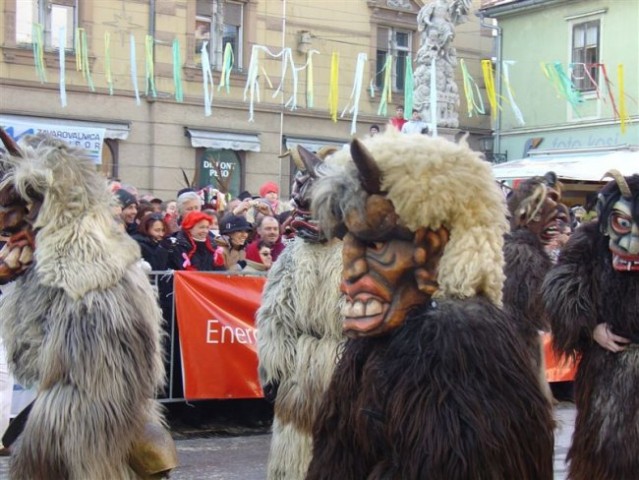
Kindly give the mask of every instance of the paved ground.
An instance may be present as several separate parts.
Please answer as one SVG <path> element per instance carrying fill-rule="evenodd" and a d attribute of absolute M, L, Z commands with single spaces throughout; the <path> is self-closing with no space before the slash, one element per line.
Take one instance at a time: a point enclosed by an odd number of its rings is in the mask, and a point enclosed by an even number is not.
<path fill-rule="evenodd" d="M 202 434 L 181 425 L 175 436 L 179 455 L 180 465 L 171 476 L 172 480 L 264 480 L 270 437 L 269 433 L 254 433 L 267 430 L 265 427 L 241 428 L 236 429 L 236 433 L 242 431 L 242 435 L 235 435 L 233 429 L 228 428 L 222 432 Z M 560 403 L 555 410 L 558 424 L 555 443 L 555 480 L 565 480 L 566 468 L 564 461 L 570 442 L 574 424 L 575 410 L 572 403 Z M 8 479 L 8 458 L 0 456 L 0 479 Z M 200 435 L 199 438 L 188 438 L 194 435 Z"/>

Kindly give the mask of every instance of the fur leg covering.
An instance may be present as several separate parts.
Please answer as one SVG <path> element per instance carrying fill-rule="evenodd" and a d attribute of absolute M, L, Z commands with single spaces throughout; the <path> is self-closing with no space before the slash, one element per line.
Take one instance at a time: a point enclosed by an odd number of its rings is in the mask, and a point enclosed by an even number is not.
<path fill-rule="evenodd" d="M 12 478 L 23 480 L 105 480 L 137 478 L 128 465 L 128 456 L 134 439 L 140 436 L 146 421 L 162 423 L 156 402 L 152 399 L 163 378 L 163 366 L 158 348 L 161 316 L 147 278 L 137 266 L 131 266 L 120 282 L 105 290 L 88 292 L 79 300 L 72 299 L 63 289 L 41 286 L 33 269 L 19 279 L 15 291 L 20 295 L 10 295 L 2 299 L 3 333 L 16 376 L 21 382 L 38 383 L 38 393 L 24 430 L 15 446 L 10 469 Z"/>
<path fill-rule="evenodd" d="M 570 239 L 561 254 L 557 265 L 548 275 L 544 284 L 544 299 L 551 319 L 556 348 L 561 353 L 580 357 L 575 384 L 577 414 L 572 444 L 567 457 L 570 464 L 568 477 L 572 480 L 630 480 L 639 476 L 639 275 L 632 272 L 618 272 L 613 269 L 607 238 L 600 234 L 596 222 L 580 227 Z M 597 324 L 606 322 L 614 333 L 632 340 L 632 345 L 622 352 L 613 353 L 601 347 L 592 339 L 592 333 Z"/>
<path fill-rule="evenodd" d="M 286 248 L 270 271 L 261 306 L 257 314 L 259 368 L 261 381 L 265 389 L 278 386 L 275 401 L 275 414 L 268 479 L 302 479 L 310 460 L 312 426 L 320 408 L 322 397 L 328 386 L 336 363 L 337 353 L 342 341 L 341 303 L 339 289 L 342 268 L 341 242 L 314 245 L 299 238 Z"/>
<path fill-rule="evenodd" d="M 389 337 L 348 340 L 314 427 L 313 454 L 307 479 L 387 479 L 472 480 L 487 479 L 551 480 L 553 476 L 553 419 L 525 353 L 521 339 L 515 332 L 512 320 L 486 299 L 477 298 L 466 300 L 443 300 L 410 314 L 405 324 Z"/>

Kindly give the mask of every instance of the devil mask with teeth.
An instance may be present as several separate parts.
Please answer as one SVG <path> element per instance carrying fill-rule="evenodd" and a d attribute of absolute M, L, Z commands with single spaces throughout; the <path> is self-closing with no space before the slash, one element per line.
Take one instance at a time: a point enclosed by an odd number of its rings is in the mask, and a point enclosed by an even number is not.
<path fill-rule="evenodd" d="M 639 175 L 634 175 L 630 177 L 623 177 L 618 171 L 611 171 L 606 175 L 613 177 L 614 181 L 609 182 L 599 195 L 597 207 L 599 223 L 602 234 L 609 237 L 609 247 L 612 254 L 613 269 L 623 272 L 639 272 Z"/>
<path fill-rule="evenodd" d="M 343 238 L 341 291 L 346 297 L 343 313 L 347 339 L 317 417 L 313 434 L 313 456 L 306 478 L 311 480 L 335 478 L 531 478 L 548 480 L 552 478 L 552 418 L 513 324 L 500 307 L 503 281 L 503 236 L 507 228 L 505 202 L 487 163 L 464 145 L 422 135 L 402 135 L 391 130 L 363 141 L 353 140 L 350 150 L 336 153 L 336 167 L 329 164 L 313 188 L 312 208 L 325 235 Z"/>

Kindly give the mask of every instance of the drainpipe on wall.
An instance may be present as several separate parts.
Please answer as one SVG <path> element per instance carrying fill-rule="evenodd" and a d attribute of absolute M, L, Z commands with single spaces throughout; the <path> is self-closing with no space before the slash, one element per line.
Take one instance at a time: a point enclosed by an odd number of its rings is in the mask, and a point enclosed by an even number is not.
<path fill-rule="evenodd" d="M 498 101 L 502 96 L 502 66 L 503 56 L 502 52 L 503 30 L 499 25 L 493 25 L 485 23 L 485 16 L 483 12 L 479 12 L 480 24 L 483 27 L 488 28 L 497 32 L 496 41 L 496 85 Z M 497 117 L 494 133 L 494 142 L 493 153 L 501 153 L 501 141 L 502 119 L 501 109 L 498 108 L 496 113 Z"/>

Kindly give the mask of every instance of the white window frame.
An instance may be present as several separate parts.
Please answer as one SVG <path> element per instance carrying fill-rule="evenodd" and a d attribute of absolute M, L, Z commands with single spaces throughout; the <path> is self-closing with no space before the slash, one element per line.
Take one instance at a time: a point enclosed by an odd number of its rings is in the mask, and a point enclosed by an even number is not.
<path fill-rule="evenodd" d="M 67 25 L 67 34 L 66 49 L 73 51 L 74 47 L 75 31 L 79 24 L 78 7 L 78 0 L 31 0 L 32 12 L 29 16 L 31 20 L 21 25 L 19 24 L 20 18 L 27 7 L 27 2 L 24 0 L 20 0 L 16 2 L 16 35 L 15 40 L 17 45 L 31 45 L 33 41 L 31 28 L 33 23 L 38 23 L 43 25 L 43 32 L 44 48 L 48 50 L 57 50 L 59 45 L 58 38 L 58 29 L 52 25 L 53 21 L 53 14 L 56 8 L 73 8 L 73 25 Z"/>
<path fill-rule="evenodd" d="M 217 70 L 221 70 L 223 65 L 223 57 L 225 45 L 222 45 L 222 40 L 224 36 L 224 28 L 228 26 L 237 27 L 237 48 L 233 51 L 234 59 L 234 69 L 242 71 L 242 66 L 244 35 L 245 4 L 239 1 L 219 0 L 217 1 L 224 4 L 225 9 L 228 4 L 237 5 L 240 9 L 240 26 L 223 23 L 221 32 L 216 32 L 213 16 L 213 0 L 209 0 L 211 7 L 211 16 L 199 15 L 196 12 L 196 22 L 209 23 L 209 42 L 208 47 L 209 59 L 212 67 Z M 197 50 L 196 54 L 201 53 Z"/>
<path fill-rule="evenodd" d="M 406 61 L 412 61 L 412 44 L 414 32 L 408 29 L 395 27 L 387 25 L 378 25 L 377 29 L 382 28 L 388 30 L 388 37 L 386 47 L 381 49 L 382 45 L 376 45 L 376 79 L 385 63 L 377 64 L 377 56 L 378 52 L 383 51 L 393 56 L 393 60 L 391 78 L 391 88 L 393 92 L 404 91 L 404 85 L 398 86 L 397 80 L 405 75 L 404 71 L 398 72 L 398 52 L 406 52 Z M 401 46 L 397 44 L 397 33 L 402 33 L 407 34 L 407 46 Z M 377 88 L 382 88 L 376 81 Z"/>

